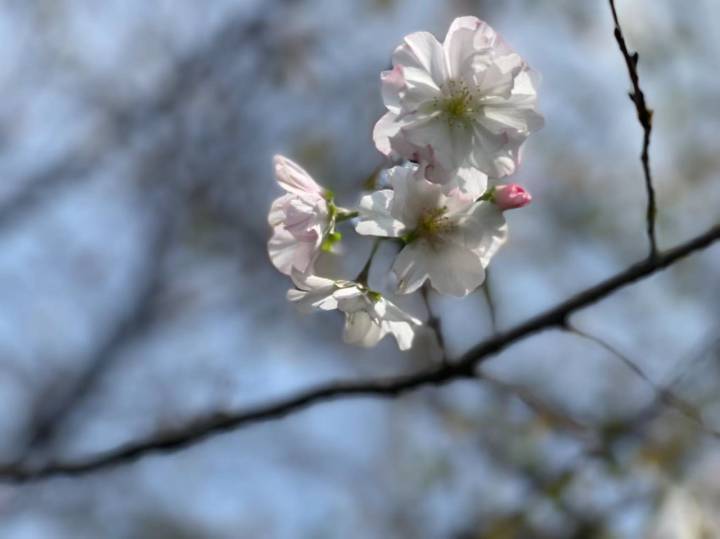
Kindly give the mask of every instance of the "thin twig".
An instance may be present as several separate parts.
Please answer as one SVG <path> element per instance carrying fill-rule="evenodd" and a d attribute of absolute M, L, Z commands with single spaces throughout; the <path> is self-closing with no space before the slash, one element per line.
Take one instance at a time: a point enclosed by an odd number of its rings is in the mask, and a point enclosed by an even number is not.
<path fill-rule="evenodd" d="M 219 413 L 195 420 L 180 428 L 150 435 L 114 449 L 69 462 L 50 463 L 34 468 L 26 468 L 13 465 L 0 468 L 0 479 L 19 482 L 61 475 L 77 475 L 128 462 L 150 452 L 176 450 L 193 444 L 210 436 L 262 421 L 280 418 L 324 401 L 353 396 L 393 397 L 424 386 L 440 386 L 456 380 L 474 378 L 477 366 L 509 346 L 539 332 L 556 327 L 565 327 L 569 316 L 573 313 L 597 302 L 624 287 L 660 271 L 694 252 L 701 250 L 720 240 L 720 223 L 683 244 L 634 265 L 598 284 L 582 291 L 566 301 L 473 347 L 456 361 L 412 374 L 380 379 L 334 382 L 318 387 L 308 389 L 267 404 L 261 404 L 235 412 Z"/>
<path fill-rule="evenodd" d="M 528 388 L 522 385 L 504 381 L 488 373 L 484 371 L 478 373 L 478 379 L 485 381 L 498 390 L 515 397 L 521 401 L 537 415 L 541 419 L 572 434 L 584 436 L 588 433 L 589 427 L 580 422 L 555 406 L 550 405 L 540 398 L 532 393 Z"/>
<path fill-rule="evenodd" d="M 355 281 L 361 284 L 366 285 L 368 284 L 369 273 L 370 271 L 375 254 L 376 254 L 380 244 L 380 239 L 376 238 L 373 243 L 370 253 L 366 262 L 360 272 L 355 279 Z"/>
<path fill-rule="evenodd" d="M 427 315 L 426 325 L 434 332 L 441 354 L 441 362 L 444 364 L 448 362 L 448 357 L 442 330 L 442 324 L 441 320 L 434 312 L 429 298 L 430 292 L 430 285 L 426 283 L 421 289 L 421 295 L 426 309 Z"/>
<path fill-rule="evenodd" d="M 647 107 L 644 93 L 641 89 L 637 69 L 639 57 L 637 52 L 629 52 L 619 21 L 614 0 L 609 0 L 610 6 L 615 27 L 614 35 L 626 64 L 633 89 L 629 96 L 636 108 L 638 120 L 644 130 L 641 158 L 645 181 L 648 200 L 646 214 L 646 223 L 647 233 L 650 245 L 650 258 L 654 257 L 658 254 L 655 226 L 657 211 L 655 192 L 650 168 L 649 149 L 652 129 L 653 111 Z"/>
<path fill-rule="evenodd" d="M 579 329 L 571 324 L 567 324 L 565 329 L 570 332 L 595 343 L 620 360 L 652 389 L 655 394 L 658 403 L 667 406 L 676 410 L 683 416 L 691 421 L 696 425 L 704 432 L 714 437 L 720 438 L 720 432 L 714 430 L 706 425 L 696 407 L 676 395 L 670 390 L 669 386 L 664 387 L 652 380 L 638 364 L 606 341 L 596 336 Z"/>
<path fill-rule="evenodd" d="M 485 279 L 482 285 L 481 290 L 486 302 L 490 319 L 491 327 L 493 334 L 498 332 L 496 308 L 492 292 L 490 280 L 490 273 L 488 267 L 485 270 Z"/>

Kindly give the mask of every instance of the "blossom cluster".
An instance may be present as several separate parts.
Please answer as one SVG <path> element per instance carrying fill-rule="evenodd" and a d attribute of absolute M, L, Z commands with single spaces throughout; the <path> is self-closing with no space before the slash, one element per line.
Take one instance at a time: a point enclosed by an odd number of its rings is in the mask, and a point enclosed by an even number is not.
<path fill-rule="evenodd" d="M 338 280 L 316 275 L 315 263 L 321 252 L 329 252 L 342 237 L 335 227 L 350 221 L 359 235 L 392 239 L 401 246 L 393 264 L 397 294 L 412 294 L 428 282 L 439 293 L 463 297 L 482 285 L 491 258 L 507 240 L 507 224 L 502 212 L 529 204 L 531 196 L 521 185 L 500 183 L 517 169 L 525 140 L 543 125 L 543 118 L 537 110 L 537 76 L 487 23 L 470 16 L 454 20 L 442 44 L 428 31 L 408 34 L 392 54 L 392 69 L 381 73 L 382 98 L 387 111 L 373 128 L 374 144 L 391 165 L 384 174 L 389 188 L 377 190 L 362 197 L 356 210 L 336 206 L 332 193 L 319 185 L 304 169 L 286 157 L 274 156 L 275 177 L 285 194 L 273 202 L 268 219 L 273 231 L 268 247 L 273 266 L 291 278 L 294 284 L 287 297 L 305 310 L 339 310 L 345 314 L 344 341 L 371 347 L 390 332 L 402 351 L 410 348 L 421 322 L 368 286 L 368 269 L 373 255 L 355 280 Z"/>

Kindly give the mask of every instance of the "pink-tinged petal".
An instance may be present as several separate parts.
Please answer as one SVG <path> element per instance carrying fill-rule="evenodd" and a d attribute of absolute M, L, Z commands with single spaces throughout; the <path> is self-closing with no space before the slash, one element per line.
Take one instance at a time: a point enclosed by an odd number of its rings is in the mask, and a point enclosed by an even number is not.
<path fill-rule="evenodd" d="M 268 224 L 273 227 L 278 226 L 285 220 L 287 208 L 294 197 L 292 194 L 286 194 L 273 201 L 268 217 Z"/>
<path fill-rule="evenodd" d="M 277 227 L 274 231 L 268 243 L 268 250 L 270 258 L 274 266 L 282 273 L 290 275 L 293 268 L 306 272 L 310 271 L 314 262 L 318 255 L 319 251 L 317 243 L 300 241 L 289 232 L 281 227 Z"/>
<path fill-rule="evenodd" d="M 323 190 L 301 166 L 286 157 L 279 155 L 274 155 L 273 161 L 276 179 L 281 187 L 290 193 L 299 195 L 308 194 L 315 194 L 322 197 Z"/>
<path fill-rule="evenodd" d="M 474 47 L 480 50 L 493 48 L 495 49 L 504 51 L 509 49 L 500 35 L 488 24 L 484 21 L 473 17 L 475 25 Z"/>
<path fill-rule="evenodd" d="M 513 183 L 514 184 L 506 184 L 496 186 L 494 190 L 493 200 L 497 206 L 502 211 L 513 209 L 520 208 L 530 203 L 532 199 L 531 194 L 521 186 Z"/>
<path fill-rule="evenodd" d="M 400 114 L 401 110 L 400 93 L 407 86 L 403 74 L 403 68 L 399 65 L 395 65 L 392 70 L 381 72 L 381 90 L 384 104 L 389 111 L 395 114 Z"/>
<path fill-rule="evenodd" d="M 287 204 L 285 212 L 285 217 L 282 223 L 285 229 L 291 233 L 297 240 L 314 242 L 323 234 L 328 222 L 328 211 L 325 199 L 318 199 L 317 204 L 313 206 L 309 205 L 299 197 L 293 196 L 293 199 Z"/>

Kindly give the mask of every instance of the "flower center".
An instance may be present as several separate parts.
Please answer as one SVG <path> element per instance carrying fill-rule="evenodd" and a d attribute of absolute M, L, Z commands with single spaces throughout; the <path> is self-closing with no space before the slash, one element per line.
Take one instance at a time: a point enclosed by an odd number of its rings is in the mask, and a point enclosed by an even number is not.
<path fill-rule="evenodd" d="M 449 232 L 455 228 L 457 223 L 446 215 L 447 211 L 447 207 L 443 207 L 439 208 L 427 209 L 422 212 L 415 229 L 401 237 L 402 241 L 407 244 L 419 239 L 423 239 L 434 242 L 440 234 Z"/>
<path fill-rule="evenodd" d="M 425 211 L 422 215 L 420 219 L 417 227 L 419 235 L 426 236 L 432 236 L 448 227 L 448 219 L 444 215 L 448 208 L 443 207 Z"/>
<path fill-rule="evenodd" d="M 470 90 L 463 81 L 449 81 L 444 89 L 444 96 L 436 100 L 435 104 L 437 108 L 443 115 L 451 126 L 456 123 L 467 122 L 474 116 L 477 111 L 477 106 Z"/>

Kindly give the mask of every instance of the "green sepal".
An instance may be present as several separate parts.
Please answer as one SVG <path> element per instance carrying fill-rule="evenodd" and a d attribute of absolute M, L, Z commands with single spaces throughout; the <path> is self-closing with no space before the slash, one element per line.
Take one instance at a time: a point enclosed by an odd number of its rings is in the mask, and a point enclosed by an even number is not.
<path fill-rule="evenodd" d="M 321 245 L 321 250 L 325 252 L 331 252 L 334 245 L 339 242 L 342 238 L 342 233 L 334 231 L 327 234 L 323 241 Z"/>

